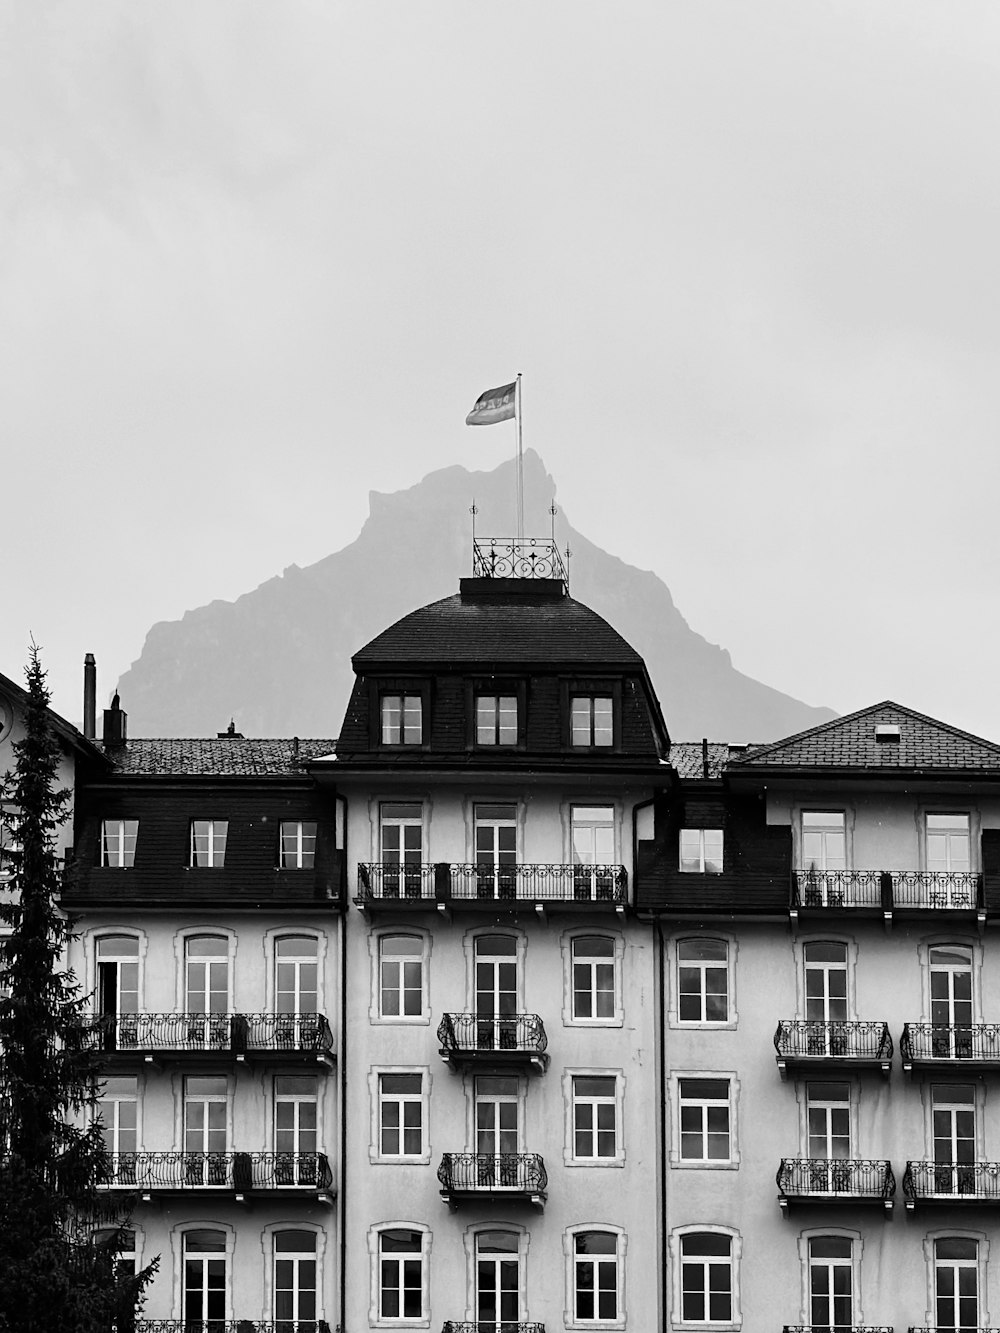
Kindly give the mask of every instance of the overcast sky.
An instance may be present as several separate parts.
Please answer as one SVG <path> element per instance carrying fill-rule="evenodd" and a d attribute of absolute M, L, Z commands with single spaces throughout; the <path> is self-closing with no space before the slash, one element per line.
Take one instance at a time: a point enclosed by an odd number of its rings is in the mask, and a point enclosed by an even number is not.
<path fill-rule="evenodd" d="M 82 655 L 97 654 L 103 702 L 151 626 L 218 597 L 230 600 L 291 564 L 309 564 L 354 539 L 367 513 L 369 489 L 392 491 L 452 462 L 491 468 L 514 450 L 511 426 L 467 429 L 463 418 L 480 391 L 524 372 L 524 438 L 546 461 L 569 519 L 602 547 L 663 577 L 692 627 L 730 650 L 736 667 L 804 700 L 846 711 L 888 697 L 1000 740 L 997 597 L 1000 292 L 1000 5 L 984 3 L 719 0 L 294 2 L 0 1 L 0 551 L 3 569 L 0 670 L 19 679 L 30 632 L 42 646 L 57 709 L 79 724 Z"/>

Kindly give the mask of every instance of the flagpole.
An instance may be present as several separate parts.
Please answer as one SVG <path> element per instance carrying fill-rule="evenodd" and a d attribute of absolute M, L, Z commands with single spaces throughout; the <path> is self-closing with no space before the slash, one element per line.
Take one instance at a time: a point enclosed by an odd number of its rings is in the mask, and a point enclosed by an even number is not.
<path fill-rule="evenodd" d="M 518 371 L 516 379 L 515 402 L 515 410 L 517 445 L 517 464 L 516 468 L 517 502 L 516 516 L 517 522 L 517 538 L 519 543 L 523 543 L 524 535 L 523 459 L 522 426 L 522 402 L 521 373 Z"/>

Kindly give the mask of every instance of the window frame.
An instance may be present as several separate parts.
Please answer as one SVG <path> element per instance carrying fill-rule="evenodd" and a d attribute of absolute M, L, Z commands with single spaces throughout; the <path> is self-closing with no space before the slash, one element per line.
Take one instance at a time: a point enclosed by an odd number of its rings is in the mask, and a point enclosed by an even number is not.
<path fill-rule="evenodd" d="M 414 927 L 386 927 L 372 932 L 369 936 L 372 976 L 372 987 L 369 1017 L 371 1023 L 382 1025 L 425 1025 L 430 1023 L 429 989 L 430 979 L 430 961 L 432 942 L 427 931 Z M 408 1015 L 385 1015 L 382 1009 L 382 966 L 383 942 L 393 938 L 403 938 L 414 939 L 420 943 L 421 985 L 421 1007 L 419 1013 Z"/>
<path fill-rule="evenodd" d="M 740 1165 L 738 1126 L 738 1108 L 740 1093 L 740 1082 L 736 1071 L 698 1068 L 679 1068 L 671 1071 L 668 1080 L 668 1103 L 672 1113 L 669 1158 L 671 1168 L 686 1170 L 737 1170 Z M 685 1081 L 704 1080 L 725 1081 L 727 1085 L 729 1156 L 724 1159 L 682 1157 L 682 1105 L 681 1084 Z"/>
<path fill-rule="evenodd" d="M 405 753 L 428 749 L 431 726 L 431 689 L 430 682 L 409 677 L 398 678 L 371 679 L 369 690 L 370 714 L 370 748 L 375 751 Z M 396 741 L 384 741 L 383 715 L 384 701 L 398 695 L 400 699 L 400 739 Z M 402 739 L 404 732 L 405 698 L 416 698 L 420 703 L 420 739 L 406 741 Z"/>
<path fill-rule="evenodd" d="M 569 694 L 569 704 L 567 720 L 569 749 L 574 752 L 614 752 L 618 747 L 619 727 L 614 692 L 608 689 L 571 687 Z M 597 704 L 607 701 L 611 732 L 610 739 L 605 743 L 599 743 L 596 738 L 599 733 L 597 722 Z M 575 740 L 578 729 L 575 723 L 577 704 L 587 704 L 587 728 L 589 739 L 585 742 Z"/>
<path fill-rule="evenodd" d="M 844 843 L 844 867 L 828 867 L 824 864 L 814 866 L 817 874 L 849 872 L 853 866 L 853 810 L 849 810 L 846 806 L 835 808 L 810 805 L 799 807 L 795 822 L 798 844 L 796 850 L 796 862 L 800 873 L 807 874 L 810 868 L 805 855 L 805 840 L 807 831 L 820 833 L 820 829 L 806 830 L 806 821 L 810 816 L 831 815 L 839 816 Z M 826 861 L 826 844 L 824 836 L 823 860 Z"/>
<path fill-rule="evenodd" d="M 372 1225 L 368 1231 L 368 1244 L 370 1263 L 370 1291 L 369 1324 L 375 1328 L 430 1327 L 429 1275 L 432 1234 L 426 1224 L 413 1221 L 399 1220 L 393 1221 L 387 1220 Z M 391 1316 L 382 1314 L 381 1236 L 390 1231 L 408 1231 L 420 1235 L 420 1247 L 417 1253 L 420 1264 L 421 1288 L 421 1312 L 419 1316 Z"/>
<path fill-rule="evenodd" d="M 140 822 L 139 818 L 113 817 L 102 818 L 99 850 L 100 866 L 105 869 L 134 869 Z M 117 844 L 116 859 L 110 859 L 109 854 L 108 829 L 111 824 L 118 825 L 115 840 Z M 134 826 L 130 834 L 127 826 Z M 129 840 L 132 846 L 129 851 Z"/>
<path fill-rule="evenodd" d="M 937 1294 L 936 1279 L 937 1268 L 936 1257 L 937 1242 L 943 1240 L 962 1240 L 975 1242 L 977 1249 L 978 1285 L 978 1321 L 980 1325 L 986 1322 L 984 1317 L 987 1313 L 985 1296 L 989 1294 L 987 1283 L 991 1242 L 988 1232 L 958 1227 L 940 1227 L 927 1232 L 923 1239 L 923 1251 L 927 1288 L 927 1308 L 924 1323 L 934 1327 Z"/>
<path fill-rule="evenodd" d="M 21 846 L 15 839 L 11 823 L 11 818 L 18 818 L 20 814 L 20 809 L 11 802 L 0 804 L 0 886 L 8 884 L 15 879 L 17 871 L 14 867 L 8 867 L 8 853 L 18 854 L 21 850 Z"/>
<path fill-rule="evenodd" d="M 564 1166 L 591 1168 L 624 1167 L 626 1159 L 625 1132 L 625 1094 L 627 1079 L 622 1067 L 567 1067 L 563 1072 L 563 1097 L 566 1110 L 566 1127 L 563 1156 Z M 614 1153 L 606 1156 L 586 1156 L 577 1154 L 576 1134 L 577 1130 L 576 1115 L 578 1106 L 587 1105 L 609 1104 L 608 1100 L 592 1101 L 589 1097 L 577 1097 L 576 1084 L 577 1079 L 593 1079 L 597 1078 L 614 1080 L 614 1089 L 610 1103 L 614 1109 Z M 597 1135 L 596 1121 L 590 1133 Z"/>
<path fill-rule="evenodd" d="M 672 1278 L 672 1301 L 674 1313 L 671 1322 L 676 1328 L 700 1330 L 738 1330 L 742 1324 L 741 1295 L 742 1234 L 736 1229 L 715 1224 L 690 1224 L 676 1228 L 670 1234 L 670 1247 Z M 729 1241 L 729 1268 L 730 1318 L 726 1320 L 692 1319 L 684 1317 L 683 1248 L 685 1238 L 699 1234 L 724 1235 Z"/>
<path fill-rule="evenodd" d="M 978 851 L 981 837 L 978 811 L 969 806 L 964 809 L 957 809 L 951 806 L 920 806 L 920 855 L 922 869 L 931 872 L 928 842 L 930 818 L 965 819 L 968 842 L 968 867 L 954 869 L 948 866 L 937 873 L 950 874 L 975 873 L 980 870 Z M 950 859 L 950 843 L 947 859 Z M 948 831 L 954 833 L 956 828 Z"/>
<path fill-rule="evenodd" d="M 319 820 L 292 819 L 279 821 L 278 852 L 277 867 L 279 871 L 315 870 L 319 831 Z M 295 830 L 294 856 L 286 862 L 286 832 L 289 828 Z M 312 852 L 306 851 L 305 844 L 310 838 L 312 843 Z M 311 829 L 311 834 L 305 831 Z"/>
<path fill-rule="evenodd" d="M 709 827 L 684 825 L 678 829 L 678 874 L 722 875 L 725 871 L 725 831 L 723 827 Z M 698 834 L 698 866 L 694 867 L 685 865 L 684 843 L 686 834 Z M 718 834 L 718 869 L 709 868 L 709 859 L 706 853 L 706 834 Z"/>
<path fill-rule="evenodd" d="M 862 1233 L 858 1230 L 836 1225 L 808 1227 L 798 1234 L 797 1243 L 800 1277 L 800 1320 L 803 1325 L 809 1325 L 811 1317 L 811 1294 L 810 1250 L 812 1241 L 819 1238 L 833 1238 L 849 1240 L 851 1244 L 852 1290 L 852 1327 L 866 1326 L 868 1322 L 863 1307 L 864 1288 L 861 1282 L 864 1241 Z"/>
<path fill-rule="evenodd" d="M 225 868 L 225 860 L 229 843 L 229 827 L 232 822 L 229 818 L 221 819 L 197 817 L 192 816 L 189 821 L 189 853 L 188 868 L 195 870 L 216 870 Z M 199 864 L 196 860 L 196 829 L 198 825 L 206 825 L 207 850 L 208 864 Z M 225 830 L 221 835 L 221 852 L 216 849 L 217 831 L 220 826 Z"/>
<path fill-rule="evenodd" d="M 135 1108 L 135 1123 L 132 1128 L 135 1138 L 135 1149 L 121 1149 L 117 1142 L 122 1129 L 118 1122 L 119 1114 L 115 1110 L 112 1123 L 109 1127 L 116 1146 L 108 1146 L 108 1152 L 118 1154 L 142 1151 L 142 1099 L 143 1087 L 139 1075 L 116 1072 L 105 1076 L 100 1096 L 95 1106 L 95 1118 L 105 1127 L 104 1117 L 101 1108 L 106 1102 L 117 1107 L 123 1104 L 132 1104 Z M 132 1086 L 128 1093 L 112 1092 L 109 1096 L 108 1087 L 116 1081 L 129 1082 Z"/>
<path fill-rule="evenodd" d="M 380 1064 L 370 1068 L 368 1077 L 371 1112 L 371 1132 L 369 1148 L 369 1160 L 372 1164 L 401 1165 L 428 1165 L 431 1160 L 431 1149 L 429 1136 L 429 1118 L 431 1085 L 433 1076 L 429 1067 L 424 1065 Z M 419 1103 L 421 1113 L 420 1136 L 420 1152 L 413 1154 L 402 1153 L 390 1154 L 382 1151 L 382 1109 L 386 1100 L 382 1095 L 381 1082 L 384 1075 L 415 1075 L 420 1077 L 420 1092 L 415 1100 Z M 402 1146 L 402 1127 L 400 1131 Z"/>
<path fill-rule="evenodd" d="M 472 749 L 490 751 L 519 749 L 524 743 L 523 708 L 523 688 L 515 682 L 496 681 L 473 686 L 471 693 L 470 724 Z M 493 740 L 481 739 L 480 704 L 487 700 L 493 700 Z M 505 700 L 513 700 L 514 712 L 513 739 L 501 740 L 503 705 Z"/>
<path fill-rule="evenodd" d="M 573 1225 L 563 1232 L 563 1245 L 566 1275 L 565 1310 L 564 1324 L 568 1330 L 611 1330 L 624 1329 L 627 1324 L 626 1285 L 626 1264 L 628 1236 L 622 1227 L 601 1222 L 588 1222 Z M 616 1313 L 614 1318 L 584 1318 L 577 1313 L 579 1289 L 577 1281 L 578 1264 L 576 1246 L 578 1236 L 595 1233 L 613 1237 L 615 1242 L 614 1256 L 616 1283 Z"/>
<path fill-rule="evenodd" d="M 624 939 L 620 933 L 595 927 L 577 927 L 563 933 L 562 941 L 563 967 L 563 997 L 562 1020 L 564 1026 L 589 1028 L 606 1027 L 624 1027 L 623 983 Z M 576 995 L 575 976 L 576 956 L 575 951 L 576 941 L 595 938 L 612 942 L 612 951 L 610 961 L 613 972 L 613 1010 L 610 1016 L 580 1016 L 576 1014 L 575 1001 Z M 605 961 L 595 954 L 589 958 L 583 956 L 581 961 L 592 965 L 591 997 L 600 993 L 593 985 L 593 964 Z"/>
<path fill-rule="evenodd" d="M 701 1029 L 717 1031 L 735 1029 L 738 1023 L 738 1014 L 736 1004 L 736 960 L 738 952 L 738 942 L 730 935 L 714 932 L 702 936 L 689 933 L 680 934 L 673 938 L 669 952 L 672 971 L 668 1016 L 668 1027 L 691 1030 Z M 726 952 L 725 963 L 727 987 L 727 1015 L 725 1019 L 716 1020 L 707 1018 L 694 1019 L 681 1017 L 680 990 L 682 968 L 696 966 L 696 963 L 686 962 L 681 958 L 681 946 L 689 941 L 704 943 L 711 942 L 723 944 Z M 702 977 L 702 987 L 700 991 L 703 1013 L 705 1012 L 708 992 L 704 984 L 704 976 L 707 966 L 722 967 L 721 961 L 706 961 L 706 967 L 701 967 Z"/>

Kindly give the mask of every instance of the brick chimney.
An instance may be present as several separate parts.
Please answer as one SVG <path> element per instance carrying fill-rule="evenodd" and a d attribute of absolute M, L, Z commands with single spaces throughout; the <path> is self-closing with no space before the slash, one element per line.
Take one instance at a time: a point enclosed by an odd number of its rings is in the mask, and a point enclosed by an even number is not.
<path fill-rule="evenodd" d="M 120 708 L 120 698 L 117 691 L 113 697 L 110 709 L 104 710 L 103 721 L 103 741 L 106 746 L 121 745 L 125 743 L 127 738 L 127 714 Z"/>

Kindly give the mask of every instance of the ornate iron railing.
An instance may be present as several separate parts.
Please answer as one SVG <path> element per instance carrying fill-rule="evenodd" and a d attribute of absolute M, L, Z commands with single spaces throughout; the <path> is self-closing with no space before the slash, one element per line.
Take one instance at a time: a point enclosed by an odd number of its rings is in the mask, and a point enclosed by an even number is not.
<path fill-rule="evenodd" d="M 443 1050 L 457 1054 L 467 1053 L 540 1054 L 547 1049 L 547 1037 L 541 1018 L 535 1014 L 521 1014 L 486 1017 L 469 1013 L 445 1013 L 437 1029 L 437 1036 Z"/>
<path fill-rule="evenodd" d="M 263 1321 L 251 1319 L 217 1320 L 184 1320 L 139 1318 L 128 1323 L 118 1322 L 118 1333 L 177 1333 L 331 1333 L 331 1327 L 325 1319 Z M 341 1333 L 338 1326 L 334 1333 Z"/>
<path fill-rule="evenodd" d="M 992 1326 L 975 1326 L 962 1324 L 958 1326 L 954 1325 L 946 1326 L 909 1326 L 907 1333 L 1000 1333 L 1000 1327 Z"/>
<path fill-rule="evenodd" d="M 981 905 L 981 877 L 975 872 L 966 872 L 891 871 L 893 906 L 899 907 L 938 909 L 972 909 Z"/>
<path fill-rule="evenodd" d="M 332 1187 L 332 1175 L 327 1156 L 321 1153 L 220 1153 L 140 1152 L 113 1155 L 110 1159 L 110 1170 L 104 1183 L 109 1186 L 144 1191 L 206 1189 L 222 1189 L 236 1191 L 264 1191 L 284 1189 L 304 1189 L 326 1192 Z"/>
<path fill-rule="evenodd" d="M 792 890 L 792 903 L 796 906 L 811 908 L 879 908 L 882 904 L 882 872 L 874 870 L 810 870 L 793 871 Z"/>
<path fill-rule="evenodd" d="M 958 1060 L 989 1063 L 1000 1063 L 1000 1024 L 973 1024 L 961 1026 L 941 1025 L 921 1022 L 904 1024 L 900 1045 L 901 1054 L 905 1063 L 928 1060 L 944 1062 Z"/>
<path fill-rule="evenodd" d="M 488 1320 L 458 1321 L 448 1320 L 442 1325 L 442 1333 L 545 1333 L 545 1323 L 503 1320 L 493 1321 Z"/>
<path fill-rule="evenodd" d="M 978 1162 L 963 1164 L 946 1164 L 924 1161 L 907 1161 L 902 1182 L 904 1194 L 908 1200 L 941 1199 L 973 1200 L 1000 1202 L 1000 1162 Z"/>
<path fill-rule="evenodd" d="M 547 1174 L 542 1157 L 536 1154 L 509 1153 L 494 1155 L 474 1153 L 445 1153 L 436 1173 L 443 1189 L 456 1192 L 504 1192 L 533 1194 L 543 1192 L 547 1186 Z"/>
<path fill-rule="evenodd" d="M 788 1325 L 783 1326 L 783 1333 L 894 1333 L 894 1326 L 847 1325 L 833 1324 L 820 1326 Z M 950 1332 L 955 1333 L 955 1329 Z"/>
<path fill-rule="evenodd" d="M 543 902 L 547 901 L 623 903 L 627 901 L 627 872 L 623 866 L 607 865 L 537 864 L 497 865 L 451 864 L 451 894 L 454 899 L 470 900 Z"/>
<path fill-rule="evenodd" d="M 422 899 L 433 900 L 435 896 L 435 866 L 431 864 L 403 864 L 396 862 L 358 863 L 359 898 L 363 900 L 408 899 Z"/>
<path fill-rule="evenodd" d="M 479 578 L 558 579 L 568 582 L 568 573 L 561 554 L 554 540 L 537 538 L 493 538 L 475 538 L 473 545 L 473 576 Z"/>
<path fill-rule="evenodd" d="M 835 1058 L 847 1061 L 854 1060 L 887 1061 L 892 1059 L 894 1047 L 887 1023 L 876 1021 L 845 1021 L 779 1020 L 773 1043 L 781 1058 Z"/>
<path fill-rule="evenodd" d="M 856 1199 L 890 1200 L 895 1192 L 896 1182 L 889 1160 L 795 1159 L 782 1159 L 776 1177 L 780 1194 L 784 1198 L 841 1196 Z"/>
<path fill-rule="evenodd" d="M 177 1052 L 228 1052 L 236 1054 L 248 1052 L 329 1052 L 334 1042 L 328 1020 L 321 1014 L 291 1014 L 269 1013 L 218 1015 L 167 1013 L 88 1015 L 84 1023 L 92 1045 L 108 1052 L 148 1051 Z"/>

